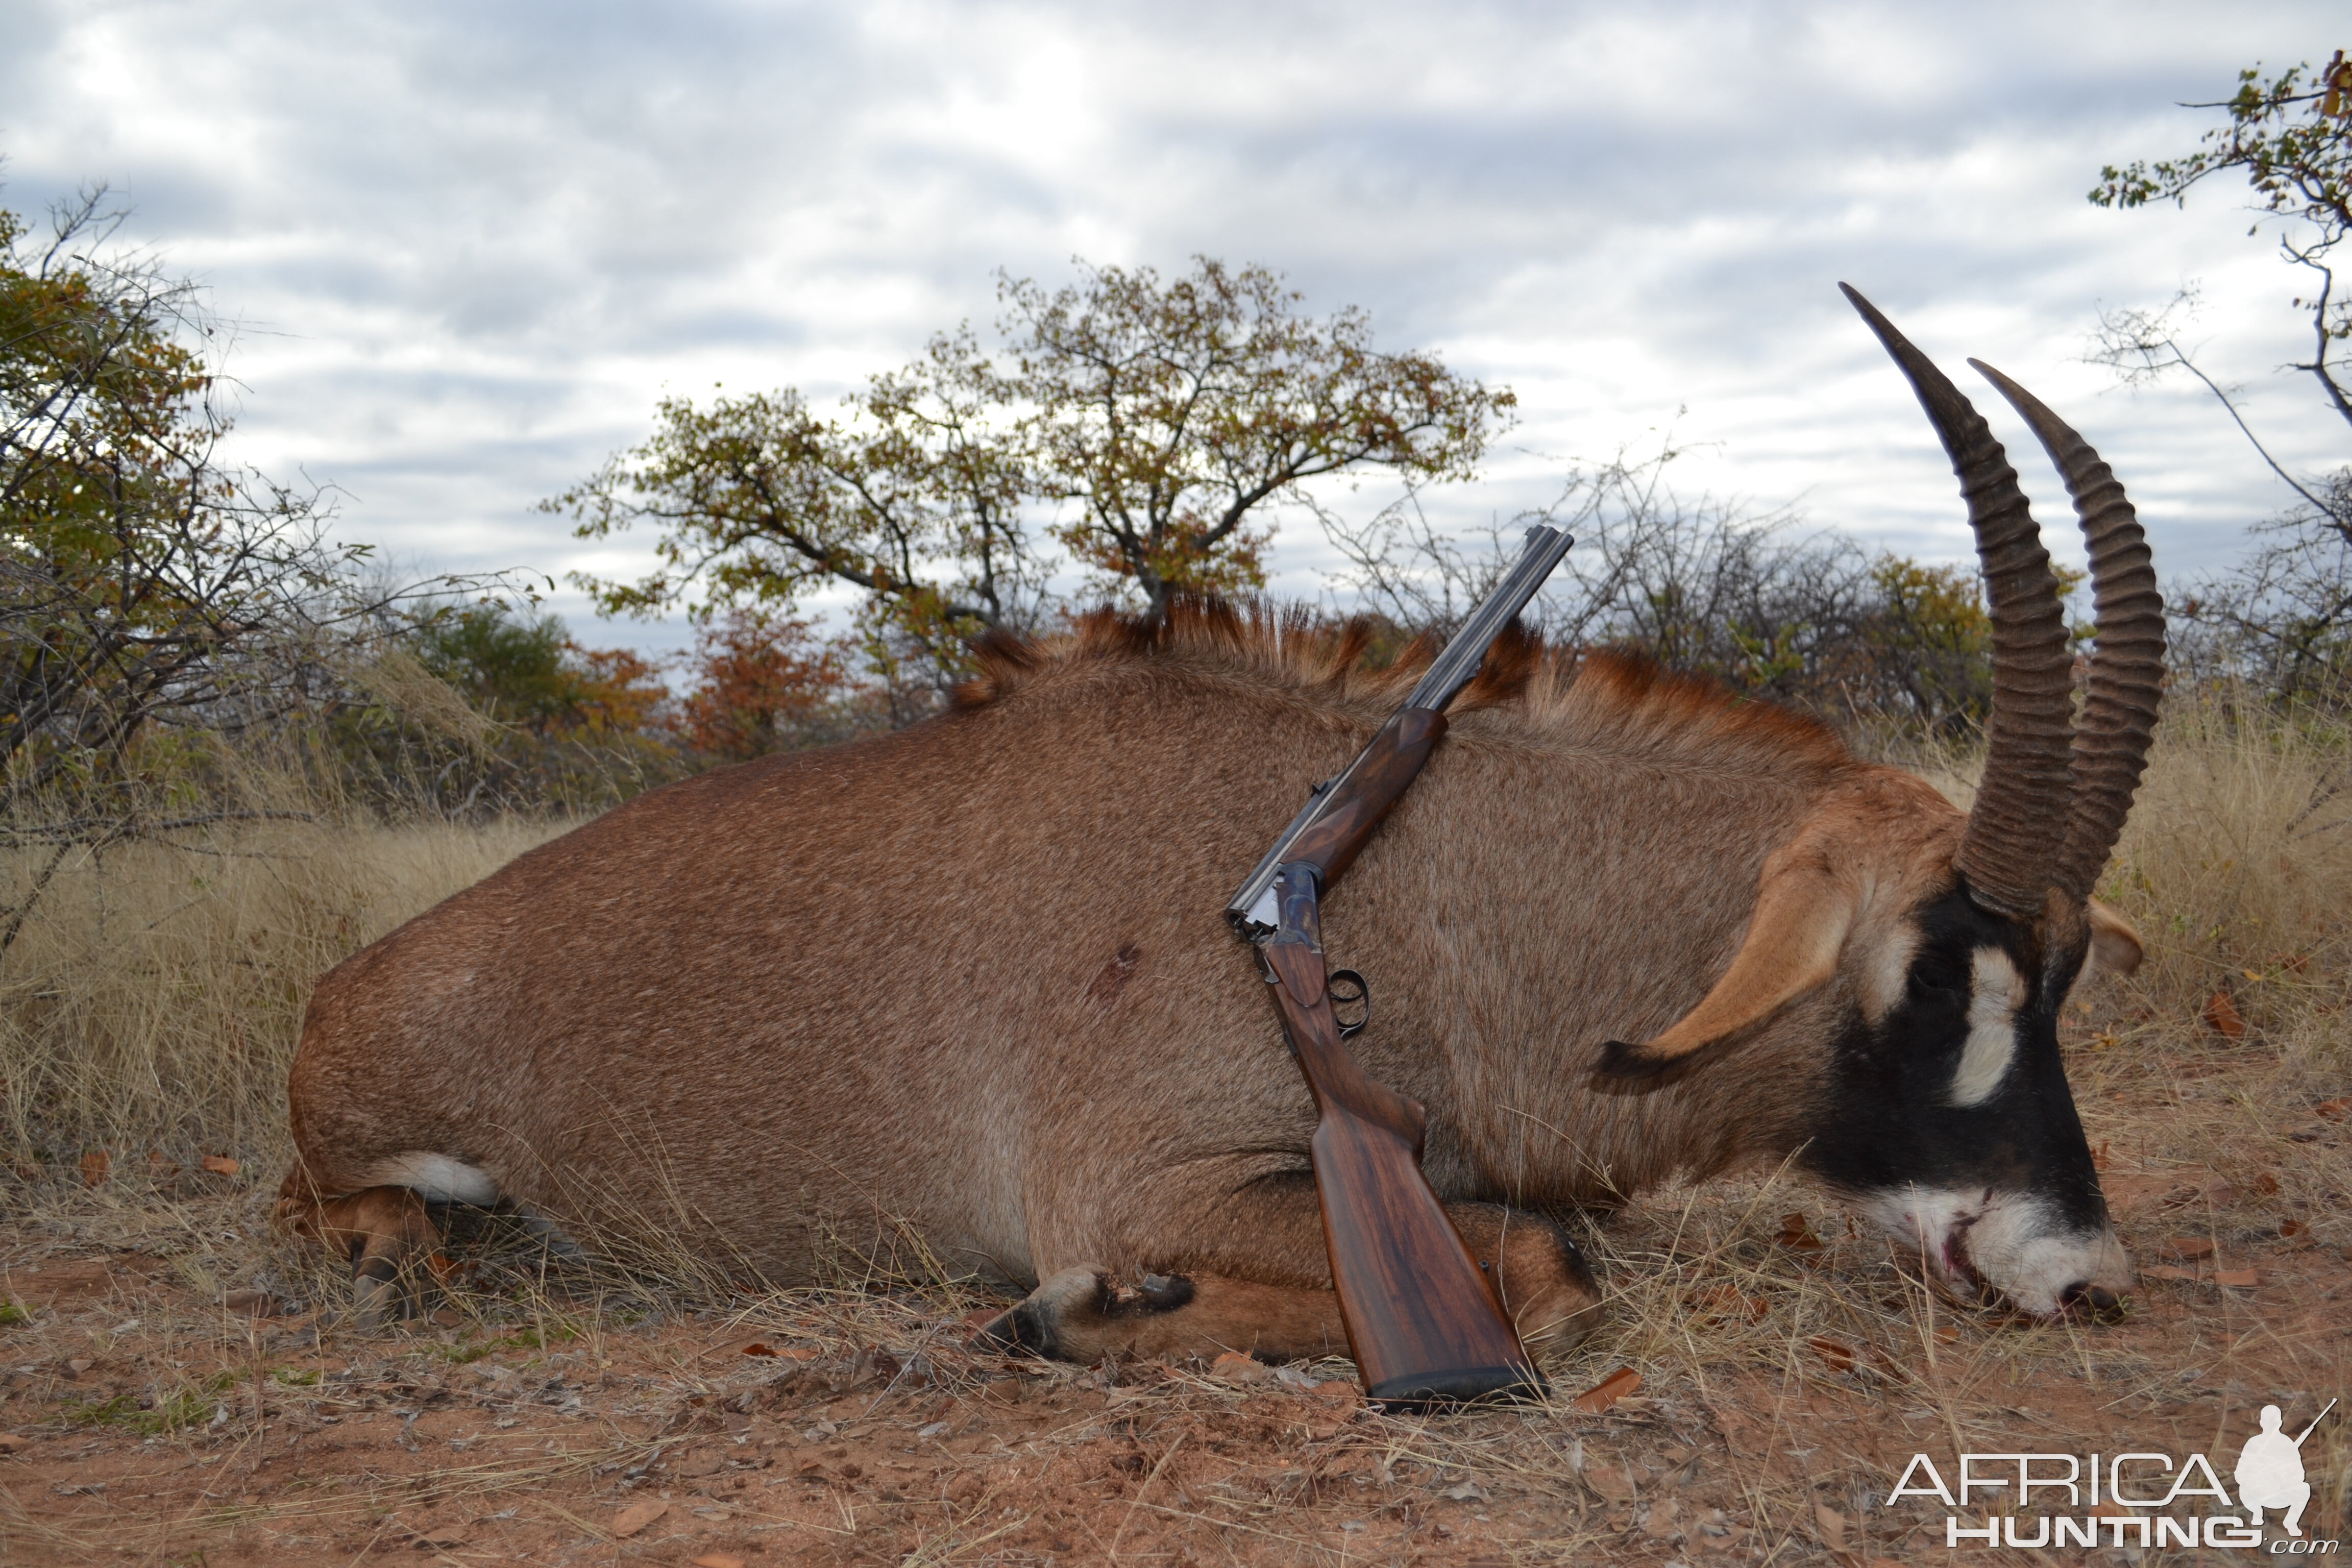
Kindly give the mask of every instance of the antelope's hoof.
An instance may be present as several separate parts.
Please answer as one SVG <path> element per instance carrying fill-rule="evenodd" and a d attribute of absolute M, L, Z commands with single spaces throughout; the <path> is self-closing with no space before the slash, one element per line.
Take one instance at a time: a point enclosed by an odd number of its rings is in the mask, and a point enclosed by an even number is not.
<path fill-rule="evenodd" d="M 1106 1333 L 1134 1319 L 1173 1311 L 1192 1302 L 1195 1286 L 1188 1277 L 1150 1275 L 1135 1285 L 1122 1284 L 1108 1272 L 1089 1265 L 1061 1270 L 1045 1280 L 1024 1300 L 982 1328 L 968 1344 L 972 1351 L 1003 1354 L 1028 1354 L 1048 1359 L 1092 1361 L 1116 1347 L 1106 1342 Z"/>
<path fill-rule="evenodd" d="M 396 1267 L 389 1258 L 378 1257 L 363 1260 L 354 1271 L 354 1325 L 363 1333 L 378 1333 L 395 1329 L 416 1315 L 411 1295 L 404 1288 Z"/>

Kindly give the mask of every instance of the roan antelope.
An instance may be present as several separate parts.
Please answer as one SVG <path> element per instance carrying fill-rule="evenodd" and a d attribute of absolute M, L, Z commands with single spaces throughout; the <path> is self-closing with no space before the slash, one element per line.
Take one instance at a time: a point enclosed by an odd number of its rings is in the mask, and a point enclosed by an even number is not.
<path fill-rule="evenodd" d="M 283 1185 L 282 1215 L 352 1258 L 366 1310 L 393 1306 L 403 1260 L 435 1236 L 427 1202 L 515 1205 L 588 1241 L 648 1230 L 783 1282 L 812 1279 L 819 1247 L 919 1233 L 940 1260 L 1032 1291 L 990 1333 L 1066 1358 L 1249 1349 L 1272 1359 L 1341 1347 L 1307 1159 L 1310 1100 L 1219 908 L 1309 785 L 1353 754 L 1416 672 L 1359 668 L 1362 639 L 1261 611 L 1191 605 L 1150 626 L 1099 614 L 1058 640 L 991 639 L 952 710 L 900 733 L 727 768 L 652 792 L 527 855 L 337 967 L 312 1000 L 289 1087 L 299 1160 Z M 2105 464 L 2039 402 L 1988 369 L 2052 454 L 2089 536 L 2099 631 L 2077 721 L 2065 620 L 2037 530 L 2000 445 L 1957 389 L 1857 296 L 1953 456 L 1984 561 L 1996 688 L 1985 780 L 1965 816 L 1910 773 L 1858 761 L 1815 722 L 1609 656 L 1550 657 L 1525 637 L 1498 646 L 1435 758 L 1328 906 L 1330 960 L 1372 977 L 1379 1011 L 1359 1047 L 1371 1074 L 1429 1108 L 1428 1175 L 1531 1339 L 1570 1342 L 1596 1321 L 1593 1282 L 1554 1217 L 1661 1183 L 1788 1157 L 1874 1217 L 1948 1288 L 2043 1315 L 2109 1307 L 2130 1281 L 2060 1062 L 2058 1010 L 2088 960 L 2128 970 L 2140 951 L 2130 927 L 2088 895 L 2123 825 L 2147 747 L 2161 672 L 2164 618 L 2141 529 Z"/>

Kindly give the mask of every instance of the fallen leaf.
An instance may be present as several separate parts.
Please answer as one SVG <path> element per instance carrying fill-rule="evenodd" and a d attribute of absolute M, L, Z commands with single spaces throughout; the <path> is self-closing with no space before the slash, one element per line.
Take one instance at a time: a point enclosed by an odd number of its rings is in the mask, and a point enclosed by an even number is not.
<path fill-rule="evenodd" d="M 1792 1212 L 1783 1215 L 1778 1239 L 1780 1245 L 1802 1251 L 1822 1250 L 1824 1245 L 1802 1213 Z"/>
<path fill-rule="evenodd" d="M 419 1530 L 414 1532 L 414 1538 L 422 1547 L 448 1548 L 465 1544 L 467 1538 L 461 1528 L 455 1526 L 440 1526 Z"/>
<path fill-rule="evenodd" d="M 1474 1482 L 1465 1481 L 1447 1489 L 1444 1495 L 1450 1500 L 1459 1501 L 1488 1501 L 1489 1493 Z"/>
<path fill-rule="evenodd" d="M 2093 1159 L 2095 1169 L 2105 1172 L 2109 1166 L 2109 1143 L 2104 1140 L 2094 1152 Z"/>
<path fill-rule="evenodd" d="M 636 1534 L 667 1513 L 670 1505 L 667 1501 L 650 1500 L 622 1509 L 614 1518 L 612 1533 L 617 1538 L 626 1538 Z"/>
<path fill-rule="evenodd" d="M 2143 1278 L 2174 1281 L 2195 1281 L 2202 1277 L 2196 1269 L 2163 1265 L 2146 1265 L 2138 1270 Z"/>
<path fill-rule="evenodd" d="M 2352 1113 L 2352 1097 L 2337 1097 L 2320 1102 L 2315 1108 L 2317 1114 L 2327 1120 L 2338 1121 L 2346 1119 L 2347 1113 Z"/>
<path fill-rule="evenodd" d="M 741 1557 L 727 1553 L 714 1552 L 706 1553 L 692 1560 L 692 1568 L 745 1568 L 745 1560 Z"/>
<path fill-rule="evenodd" d="M 1933 1331 L 1936 1340 L 1943 1343 L 1957 1343 L 1962 1336 L 1958 1327 L 1948 1325 L 1939 1325 Z"/>
<path fill-rule="evenodd" d="M 33 1442 L 29 1437 L 19 1434 L 0 1433 L 0 1454 L 13 1454 L 27 1450 Z"/>
<path fill-rule="evenodd" d="M 2231 1270 L 2219 1270 L 2212 1276 L 2213 1283 L 2229 1288 L 2251 1289 L 2257 1287 L 2260 1282 L 2258 1271 L 2252 1268 Z"/>
<path fill-rule="evenodd" d="M 2209 1237 L 2177 1236 L 2167 1239 L 2161 1244 L 2163 1252 L 2169 1257 L 2183 1259 L 2194 1259 L 2211 1256 L 2215 1250 L 2214 1241 Z"/>
<path fill-rule="evenodd" d="M 774 1357 L 777 1353 L 773 1347 L 762 1342 L 754 1341 L 740 1347 L 740 1353 L 747 1356 L 761 1357 Z"/>
<path fill-rule="evenodd" d="M 80 1177 L 86 1186 L 94 1188 L 106 1181 L 110 1166 L 110 1154 L 105 1148 L 84 1152 L 80 1159 L 79 1165 Z"/>
<path fill-rule="evenodd" d="M 1583 1479 L 1597 1492 L 1606 1500 L 1615 1502 L 1627 1502 L 1634 1497 L 1636 1489 L 1630 1469 L 1612 1466 L 1589 1466 L 1583 1471 Z"/>
<path fill-rule="evenodd" d="M 1823 1542 L 1834 1550 L 1843 1551 L 1847 1519 L 1843 1514 L 1825 1504 L 1816 1503 L 1814 1511 L 1819 1532 Z"/>
<path fill-rule="evenodd" d="M 1833 1372 L 1843 1373 L 1853 1371 L 1858 1354 L 1853 1348 L 1836 1341 L 1822 1337 L 1814 1337 L 1808 1340 L 1809 1346 L 1829 1364 Z"/>
<path fill-rule="evenodd" d="M 1346 1409 L 1352 1418 L 1354 1408 L 1364 1403 L 1361 1394 L 1352 1382 L 1344 1378 L 1333 1378 L 1316 1384 L 1305 1391 L 1310 1398 L 1335 1410 Z"/>
<path fill-rule="evenodd" d="M 1746 1528 L 1731 1521 L 1720 1508 L 1709 1510 L 1699 1521 L 1697 1527 L 1691 1536 L 1692 1541 L 1701 1551 L 1727 1551 L 1733 1549 L 1746 1532 Z"/>
<path fill-rule="evenodd" d="M 1679 1506 L 1675 1500 L 1665 1499 L 1654 1503 L 1643 1521 L 1642 1528 L 1644 1534 L 1654 1539 L 1665 1540 L 1679 1533 L 1678 1519 Z"/>
<path fill-rule="evenodd" d="M 255 1290 L 240 1290 L 228 1293 L 223 1300 L 223 1308 L 230 1313 L 259 1318 L 278 1315 L 278 1300 L 268 1292 Z"/>
<path fill-rule="evenodd" d="M 177 1167 L 158 1151 L 150 1151 L 147 1160 L 151 1178 L 159 1182 L 166 1180 L 177 1173 Z"/>
<path fill-rule="evenodd" d="M 239 1162 L 233 1158 L 221 1155 L 205 1155 L 200 1162 L 200 1168 L 207 1173 L 227 1176 L 235 1176 L 241 1167 Z"/>
<path fill-rule="evenodd" d="M 2282 1238 L 2293 1237 L 2303 1233 L 2305 1227 L 2299 1221 L 2290 1218 L 2282 1222 L 2278 1233 Z"/>
<path fill-rule="evenodd" d="M 2269 1173 L 2263 1173 L 2256 1176 L 2252 1184 L 2253 1190 L 2259 1194 L 2273 1195 L 2281 1191 L 2281 1185 L 2275 1175 Z"/>
<path fill-rule="evenodd" d="M 465 1321 L 464 1315 L 455 1309 L 445 1307 L 436 1310 L 430 1314 L 427 1321 L 436 1326 L 446 1328 L 455 1328 L 460 1326 Z"/>
<path fill-rule="evenodd" d="M 2201 1013 L 2201 1019 L 2208 1028 L 2231 1039 L 2242 1038 L 2247 1031 L 2245 1023 L 2228 994 L 2217 991 L 2210 997 Z"/>
<path fill-rule="evenodd" d="M 1634 1393 L 1642 1384 L 1642 1374 L 1631 1368 L 1621 1368 L 1571 1401 L 1571 1408 L 1587 1415 L 1599 1415 L 1621 1399 Z"/>
<path fill-rule="evenodd" d="M 94 1365 L 94 1362 L 88 1358 L 71 1358 L 66 1363 L 68 1373 L 76 1377 L 88 1371 Z"/>
<path fill-rule="evenodd" d="M 1769 1302 L 1765 1298 L 1749 1296 L 1731 1286 L 1718 1286 L 1692 1299 L 1692 1303 L 1708 1322 L 1718 1323 L 1743 1321 L 1752 1322 L 1761 1321 L 1769 1311 Z"/>
<path fill-rule="evenodd" d="M 1272 1368 L 1250 1356 L 1238 1352 L 1228 1352 L 1216 1356 L 1208 1370 L 1212 1376 L 1229 1383 L 1244 1384 L 1264 1384 L 1274 1380 L 1275 1373 Z"/>

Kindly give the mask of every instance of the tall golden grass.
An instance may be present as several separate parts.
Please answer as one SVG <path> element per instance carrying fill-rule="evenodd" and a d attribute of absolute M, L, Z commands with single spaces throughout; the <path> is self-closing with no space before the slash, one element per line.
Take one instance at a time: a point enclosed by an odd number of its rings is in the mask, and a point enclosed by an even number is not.
<path fill-rule="evenodd" d="M 288 1154 L 284 1083 L 314 981 L 335 963 L 561 829 L 561 825 L 509 817 L 480 826 L 437 822 L 389 826 L 331 811 L 313 820 L 230 821 L 103 849 L 70 848 L 58 863 L 0 964 L 0 1134 L 15 1162 L 78 1163 L 81 1155 L 104 1148 L 115 1164 L 160 1150 L 176 1163 L 197 1152 L 230 1153 L 268 1164 Z M 0 862 L 11 907 L 28 899 L 54 851 L 36 847 Z"/>

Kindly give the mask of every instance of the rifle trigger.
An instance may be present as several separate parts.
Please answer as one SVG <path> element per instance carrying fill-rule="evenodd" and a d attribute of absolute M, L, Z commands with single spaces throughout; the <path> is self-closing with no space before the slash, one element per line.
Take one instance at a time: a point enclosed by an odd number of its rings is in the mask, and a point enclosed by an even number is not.
<path fill-rule="evenodd" d="M 1370 1015 L 1369 984 L 1361 974 L 1351 969 L 1331 971 L 1327 979 L 1326 989 L 1333 1007 L 1333 1015 L 1341 1040 L 1350 1039 L 1368 1026 Z M 1361 1004 L 1362 1013 L 1351 1022 L 1339 1017 L 1339 1010 L 1341 1005 L 1352 1007 Z"/>

